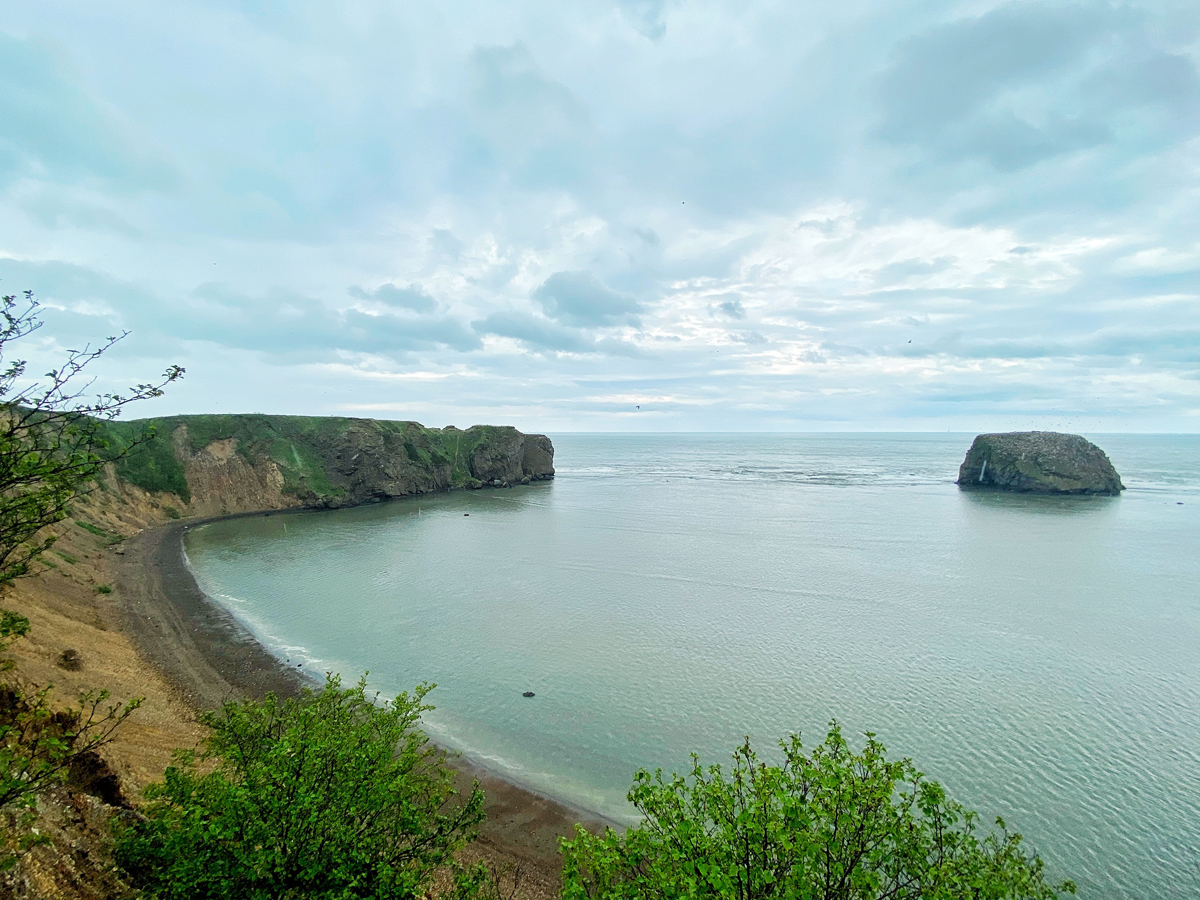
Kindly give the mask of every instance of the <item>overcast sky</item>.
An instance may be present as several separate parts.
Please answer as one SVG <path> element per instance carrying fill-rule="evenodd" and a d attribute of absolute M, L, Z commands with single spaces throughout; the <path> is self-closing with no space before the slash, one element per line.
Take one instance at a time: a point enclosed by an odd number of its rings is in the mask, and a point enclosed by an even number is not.
<path fill-rule="evenodd" d="M 145 379 L 177 361 L 188 376 L 140 413 L 253 411 L 411 418 L 433 425 L 503 422 L 530 430 L 950 430 L 1200 431 L 1200 16 L 1194 0 L 1171 3 L 1016 3 L 865 0 L 830 2 L 342 2 L 38 2 L 0 9 L 0 290 L 37 292 L 48 324 L 20 353 L 45 366 L 68 348 L 128 328 L 132 333 L 105 361 L 103 388 Z"/>

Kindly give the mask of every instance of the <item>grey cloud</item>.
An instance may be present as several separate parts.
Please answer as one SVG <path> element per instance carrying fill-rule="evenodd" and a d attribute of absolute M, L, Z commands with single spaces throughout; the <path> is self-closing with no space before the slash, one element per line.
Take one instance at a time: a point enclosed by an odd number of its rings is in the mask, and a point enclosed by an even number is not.
<path fill-rule="evenodd" d="M 1076 59 L 1103 28 L 1111 14 L 1095 7 L 1055 7 L 1039 4 L 1008 4 L 978 16 L 940 25 L 901 44 L 890 67 L 884 72 L 881 89 L 884 117 L 879 131 L 888 139 L 905 142 L 931 139 L 947 126 L 970 116 L 1003 89 L 1043 79 Z"/>
<path fill-rule="evenodd" d="M 888 285 L 904 281 L 913 276 L 925 276 L 939 273 L 946 270 L 956 261 L 954 257 L 942 256 L 930 260 L 912 259 L 903 260 L 887 264 L 875 272 L 874 279 L 877 284 Z"/>
<path fill-rule="evenodd" d="M 35 174 L 42 180 L 69 182 L 95 177 L 124 190 L 161 189 L 174 185 L 176 174 L 163 161 L 152 158 L 129 133 L 128 129 L 83 89 L 76 74 L 65 67 L 45 45 L 34 39 L 22 40 L 0 31 L 0 114 L 0 183 L 27 174 Z"/>
<path fill-rule="evenodd" d="M 396 350 L 430 349 L 437 347 L 444 347 L 460 351 L 474 350 L 482 346 L 478 336 L 458 320 L 448 317 L 403 318 L 386 314 L 371 315 L 355 310 L 349 310 L 342 314 L 347 332 L 353 339 L 347 349 L 373 350 L 386 354 Z"/>
<path fill-rule="evenodd" d="M 490 334 L 512 338 L 535 352 L 544 352 L 580 354 L 597 354 L 605 356 L 641 357 L 646 356 L 637 346 L 626 341 L 604 336 L 595 338 L 582 329 L 567 327 L 553 321 L 526 314 L 510 312 L 499 312 L 472 323 L 472 327 L 478 334 Z"/>
<path fill-rule="evenodd" d="M 580 353 L 597 352 L 595 342 L 586 340 L 579 331 L 528 315 L 513 313 L 495 313 L 471 325 L 479 334 L 491 334 L 515 339 L 536 350 L 548 350 L 562 352 Z"/>
<path fill-rule="evenodd" d="M 1097 110 L 1118 110 L 1141 109 L 1139 127 L 1145 138 L 1157 130 L 1166 138 L 1195 134 L 1200 125 L 1200 77 L 1193 62 L 1185 56 L 1161 51 L 1139 50 L 1130 53 L 1119 65 L 1108 65 L 1094 72 L 1081 84 L 1081 95 L 1087 104 Z M 1156 124 L 1145 119 L 1147 110 L 1158 111 L 1161 122 Z"/>
<path fill-rule="evenodd" d="M 437 302 L 418 285 L 410 285 L 404 288 L 386 282 L 372 291 L 368 291 L 358 286 L 352 286 L 348 292 L 354 297 L 376 301 L 390 307 L 408 309 L 420 313 L 429 313 L 437 308 Z"/>
<path fill-rule="evenodd" d="M 210 284 L 197 289 L 176 315 L 185 322 L 191 320 L 192 328 L 184 336 L 292 357 L 303 351 L 375 353 L 386 356 L 400 354 L 406 351 L 443 347 L 461 351 L 480 347 L 479 337 L 456 319 L 439 316 L 399 316 L 389 313 L 370 314 L 357 310 L 336 310 L 317 300 L 277 290 L 262 296 L 247 296 L 220 284 Z"/>
<path fill-rule="evenodd" d="M 881 115 L 876 134 L 891 143 L 919 148 L 944 161 L 986 160 L 1000 172 L 1016 172 L 1058 156 L 1104 146 L 1119 157 L 1176 141 L 1200 130 L 1200 82 L 1193 63 L 1184 56 L 1151 48 L 1157 40 L 1145 11 L 1094 4 L 1058 6 L 1018 2 L 932 28 L 900 44 L 880 80 Z M 1095 194 L 1094 183 L 1070 180 L 1056 187 Z"/>
<path fill-rule="evenodd" d="M 718 304 L 717 309 L 725 315 L 734 319 L 744 319 L 747 314 L 740 298 L 733 297 Z"/>
<path fill-rule="evenodd" d="M 0 284 L 5 292 L 12 292 L 17 284 L 33 288 L 44 301 L 68 305 L 84 301 L 110 306 L 112 315 L 73 315 L 70 327 L 81 336 L 95 338 L 100 328 L 106 333 L 128 327 L 139 343 L 161 343 L 166 339 L 182 342 L 198 340 L 266 354 L 285 361 L 324 359 L 341 352 L 397 356 L 409 351 L 442 348 L 463 352 L 477 349 L 481 344 L 477 334 L 453 317 L 415 314 L 408 306 L 400 316 L 387 311 L 372 315 L 358 310 L 338 310 L 312 298 L 278 288 L 261 295 L 248 294 L 221 283 L 207 283 L 179 297 L 166 298 L 83 267 L 60 262 L 40 263 L 0 260 Z"/>
<path fill-rule="evenodd" d="M 434 228 L 431 233 L 428 241 L 431 249 L 437 257 L 451 261 L 457 261 L 460 256 L 465 245 L 448 229 Z"/>
<path fill-rule="evenodd" d="M 666 0 L 619 0 L 619 5 L 623 16 L 633 29 L 652 41 L 660 41 L 666 33 Z"/>
<path fill-rule="evenodd" d="M 562 271 L 553 274 L 533 292 L 533 298 L 540 303 L 548 316 L 573 325 L 598 326 L 637 323 L 641 306 L 634 297 L 615 291 L 604 284 L 589 271 Z"/>
<path fill-rule="evenodd" d="M 471 88 L 470 92 L 471 124 L 474 132 L 459 149 L 467 155 L 462 162 L 469 167 L 494 174 L 529 187 L 569 185 L 586 176 L 595 138 L 586 107 L 566 86 L 544 75 L 523 43 L 507 47 L 479 47 L 470 59 Z"/>
<path fill-rule="evenodd" d="M 814 361 L 824 361 L 826 355 L 836 357 L 861 357 L 875 355 L 868 351 L 858 346 L 830 341 L 822 341 L 819 346 L 820 356 L 815 358 Z M 810 353 L 810 358 L 815 355 Z"/>
<path fill-rule="evenodd" d="M 731 341 L 747 345 L 760 345 L 769 343 L 768 338 L 756 331 L 750 331 L 748 332 L 732 333 L 728 334 Z"/>
<path fill-rule="evenodd" d="M 661 244 L 661 238 L 655 230 L 651 228 L 635 228 L 634 233 L 647 245 L 651 247 L 659 247 Z"/>
<path fill-rule="evenodd" d="M 1162 363 L 1174 362 L 1195 365 L 1200 345 L 1200 328 L 1172 328 L 1162 329 L 1111 328 L 1088 334 L 1055 338 L 1034 337 L 1024 338 L 990 338 L 966 337 L 960 331 L 948 334 L 928 343 L 906 345 L 890 350 L 898 355 L 920 357 L 940 355 L 972 359 L 1023 359 L 1152 356 Z"/>
<path fill-rule="evenodd" d="M 1015 171 L 1052 157 L 1105 143 L 1113 137 L 1107 125 L 1075 117 L 1051 115 L 1046 122 L 1036 126 L 1020 118 L 1010 110 L 1001 110 L 983 118 L 947 144 L 955 154 L 985 158 L 1001 171 Z"/>
<path fill-rule="evenodd" d="M 1031 400 L 1053 398 L 1060 395 L 1055 391 L 1035 385 L 1022 385 L 1018 388 L 1000 388 L 988 390 L 964 390 L 960 391 L 932 390 L 923 392 L 914 398 L 922 401 L 940 403 L 984 403 L 1027 402 Z"/>

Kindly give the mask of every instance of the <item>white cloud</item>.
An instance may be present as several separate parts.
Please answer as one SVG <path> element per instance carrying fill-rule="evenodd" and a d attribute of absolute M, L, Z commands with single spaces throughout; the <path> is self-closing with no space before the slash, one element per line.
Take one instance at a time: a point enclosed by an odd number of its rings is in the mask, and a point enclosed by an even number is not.
<path fill-rule="evenodd" d="M 620 404 L 633 397 L 666 398 L 656 414 L 673 427 L 973 427 L 991 420 L 1035 425 L 1066 408 L 1100 426 L 1162 428 L 1196 408 L 1197 213 L 1200 209 L 1200 49 L 1182 6 L 850 2 L 833 6 L 649 2 L 402 7 L 371 1 L 343 8 L 301 3 L 249 12 L 230 4 L 28 6 L 7 12 L 0 40 L 20 64 L 5 76 L 0 164 L 0 288 L 40 292 L 57 338 L 39 352 L 131 327 L 116 381 L 141 380 L 145 366 L 178 359 L 190 376 L 166 401 L 182 409 L 274 409 L 302 412 L 420 409 L 442 423 L 495 410 L 530 427 L 632 427 Z"/>

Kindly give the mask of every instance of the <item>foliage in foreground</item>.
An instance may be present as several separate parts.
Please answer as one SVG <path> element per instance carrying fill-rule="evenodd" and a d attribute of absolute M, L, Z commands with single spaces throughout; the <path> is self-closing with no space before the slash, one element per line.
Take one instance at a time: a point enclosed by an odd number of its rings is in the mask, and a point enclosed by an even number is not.
<path fill-rule="evenodd" d="M 785 760 L 778 766 L 761 763 L 747 741 L 735 753 L 728 773 L 716 765 L 703 769 L 694 755 L 690 779 L 640 771 L 628 796 L 646 819 L 622 836 L 610 830 L 600 837 L 578 828 L 574 841 L 564 841 L 564 900 L 658 898 L 802 898 L 806 900 L 867 900 L 931 898 L 978 898 L 982 900 L 1041 900 L 1076 891 L 1070 882 L 1055 887 L 1046 882 L 1040 858 L 1026 854 L 1020 834 L 1009 833 L 999 818 L 996 829 L 980 835 L 977 815 L 948 798 L 939 784 L 924 779 L 909 760 L 887 761 L 885 748 L 868 733 L 865 750 L 854 754 L 834 721 L 823 744 L 805 756 L 798 735 L 781 744 Z"/>
<path fill-rule="evenodd" d="M 138 384 L 124 395 L 111 393 L 85 400 L 84 395 L 91 385 L 88 368 L 123 337 L 109 337 L 100 346 L 68 351 L 61 366 L 30 382 L 25 360 L 11 358 L 13 344 L 38 330 L 43 325 L 37 315 L 38 303 L 28 291 L 20 303 L 14 294 L 0 297 L 0 365 L 7 364 L 0 372 L 0 586 L 27 573 L 31 562 L 51 546 L 55 538 L 42 536 L 41 530 L 68 517 L 70 502 L 85 492 L 108 461 L 120 458 L 154 435 L 140 432 L 115 453 L 109 446 L 107 423 L 117 417 L 130 403 L 161 396 L 164 387 L 182 377 L 184 369 L 171 365 L 157 384 Z"/>
<path fill-rule="evenodd" d="M 28 290 L 19 301 L 16 295 L 0 296 L 0 593 L 55 543 L 43 530 L 67 517 L 72 501 L 90 490 L 104 465 L 153 436 L 143 431 L 131 436 L 125 447 L 112 450 L 106 437 L 106 426 L 131 403 L 160 396 L 164 387 L 182 376 L 183 369 L 171 365 L 157 384 L 138 384 L 124 394 L 106 393 L 87 400 L 84 395 L 92 386 L 89 367 L 124 337 L 110 337 L 98 345 L 67 351 L 61 366 L 31 379 L 26 361 L 13 357 L 14 345 L 42 327 L 37 302 Z M 140 703 L 110 704 L 107 690 L 81 694 L 78 707 L 54 708 L 50 686 L 38 689 L 23 685 L 10 674 L 15 663 L 0 657 L 0 809 L 5 827 L 0 835 L 0 868 L 11 868 L 21 852 L 40 839 L 28 828 L 34 819 L 37 793 L 67 778 L 69 771 L 111 740 L 114 731 Z M 0 610 L 0 654 L 28 632 L 29 620 L 9 610 Z"/>
<path fill-rule="evenodd" d="M 486 881 L 480 871 L 464 871 L 455 865 L 452 854 L 472 838 L 482 817 L 483 795 L 477 786 L 466 797 L 456 797 L 451 773 L 417 726 L 430 686 L 422 685 L 381 707 L 365 694 L 365 680 L 346 690 L 333 675 L 319 694 L 307 690 L 299 699 L 229 702 L 204 720 L 211 730 L 201 753 L 181 753 L 161 783 L 147 790 L 146 820 L 123 831 L 117 837 L 117 858 L 137 883 L 157 897 L 183 900 L 293 898 L 395 898 L 425 895 L 440 870 L 453 878 L 458 896 L 477 894 Z"/>
<path fill-rule="evenodd" d="M 107 690 L 81 694 L 78 707 L 55 709 L 51 703 L 51 687 L 33 691 L 25 690 L 11 679 L 12 659 L 0 657 L 0 810 L 16 828 L 10 832 L 7 828 L 0 843 L 0 870 L 11 868 L 24 850 L 38 841 L 37 835 L 27 829 L 35 817 L 36 798 L 39 792 L 67 779 L 72 767 L 111 741 L 115 730 L 140 705 L 140 699 L 124 704 L 110 704 Z M 29 620 L 9 611 L 0 611 L 0 654 L 29 631 Z"/>

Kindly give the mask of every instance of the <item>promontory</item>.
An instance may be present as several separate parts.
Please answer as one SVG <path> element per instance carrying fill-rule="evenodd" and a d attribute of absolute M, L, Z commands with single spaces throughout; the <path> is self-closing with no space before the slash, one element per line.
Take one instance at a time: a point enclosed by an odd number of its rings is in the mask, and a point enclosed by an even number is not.
<path fill-rule="evenodd" d="M 986 488 L 1015 492 L 1051 494 L 1084 494 L 1117 495 L 1124 487 L 1118 474 L 1104 451 L 1081 436 L 1051 432 L 1032 432 L 981 434 L 975 438 L 959 470 L 958 485 L 964 488 Z"/>
<path fill-rule="evenodd" d="M 294 507 L 332 508 L 459 488 L 506 487 L 554 477 L 553 446 L 545 435 L 528 435 L 508 426 L 427 428 L 415 422 L 333 417 L 231 414 L 182 416 L 106 424 L 108 442 L 117 457 L 116 473 L 121 480 L 156 494 L 164 492 L 177 496 L 181 518 Z"/>

